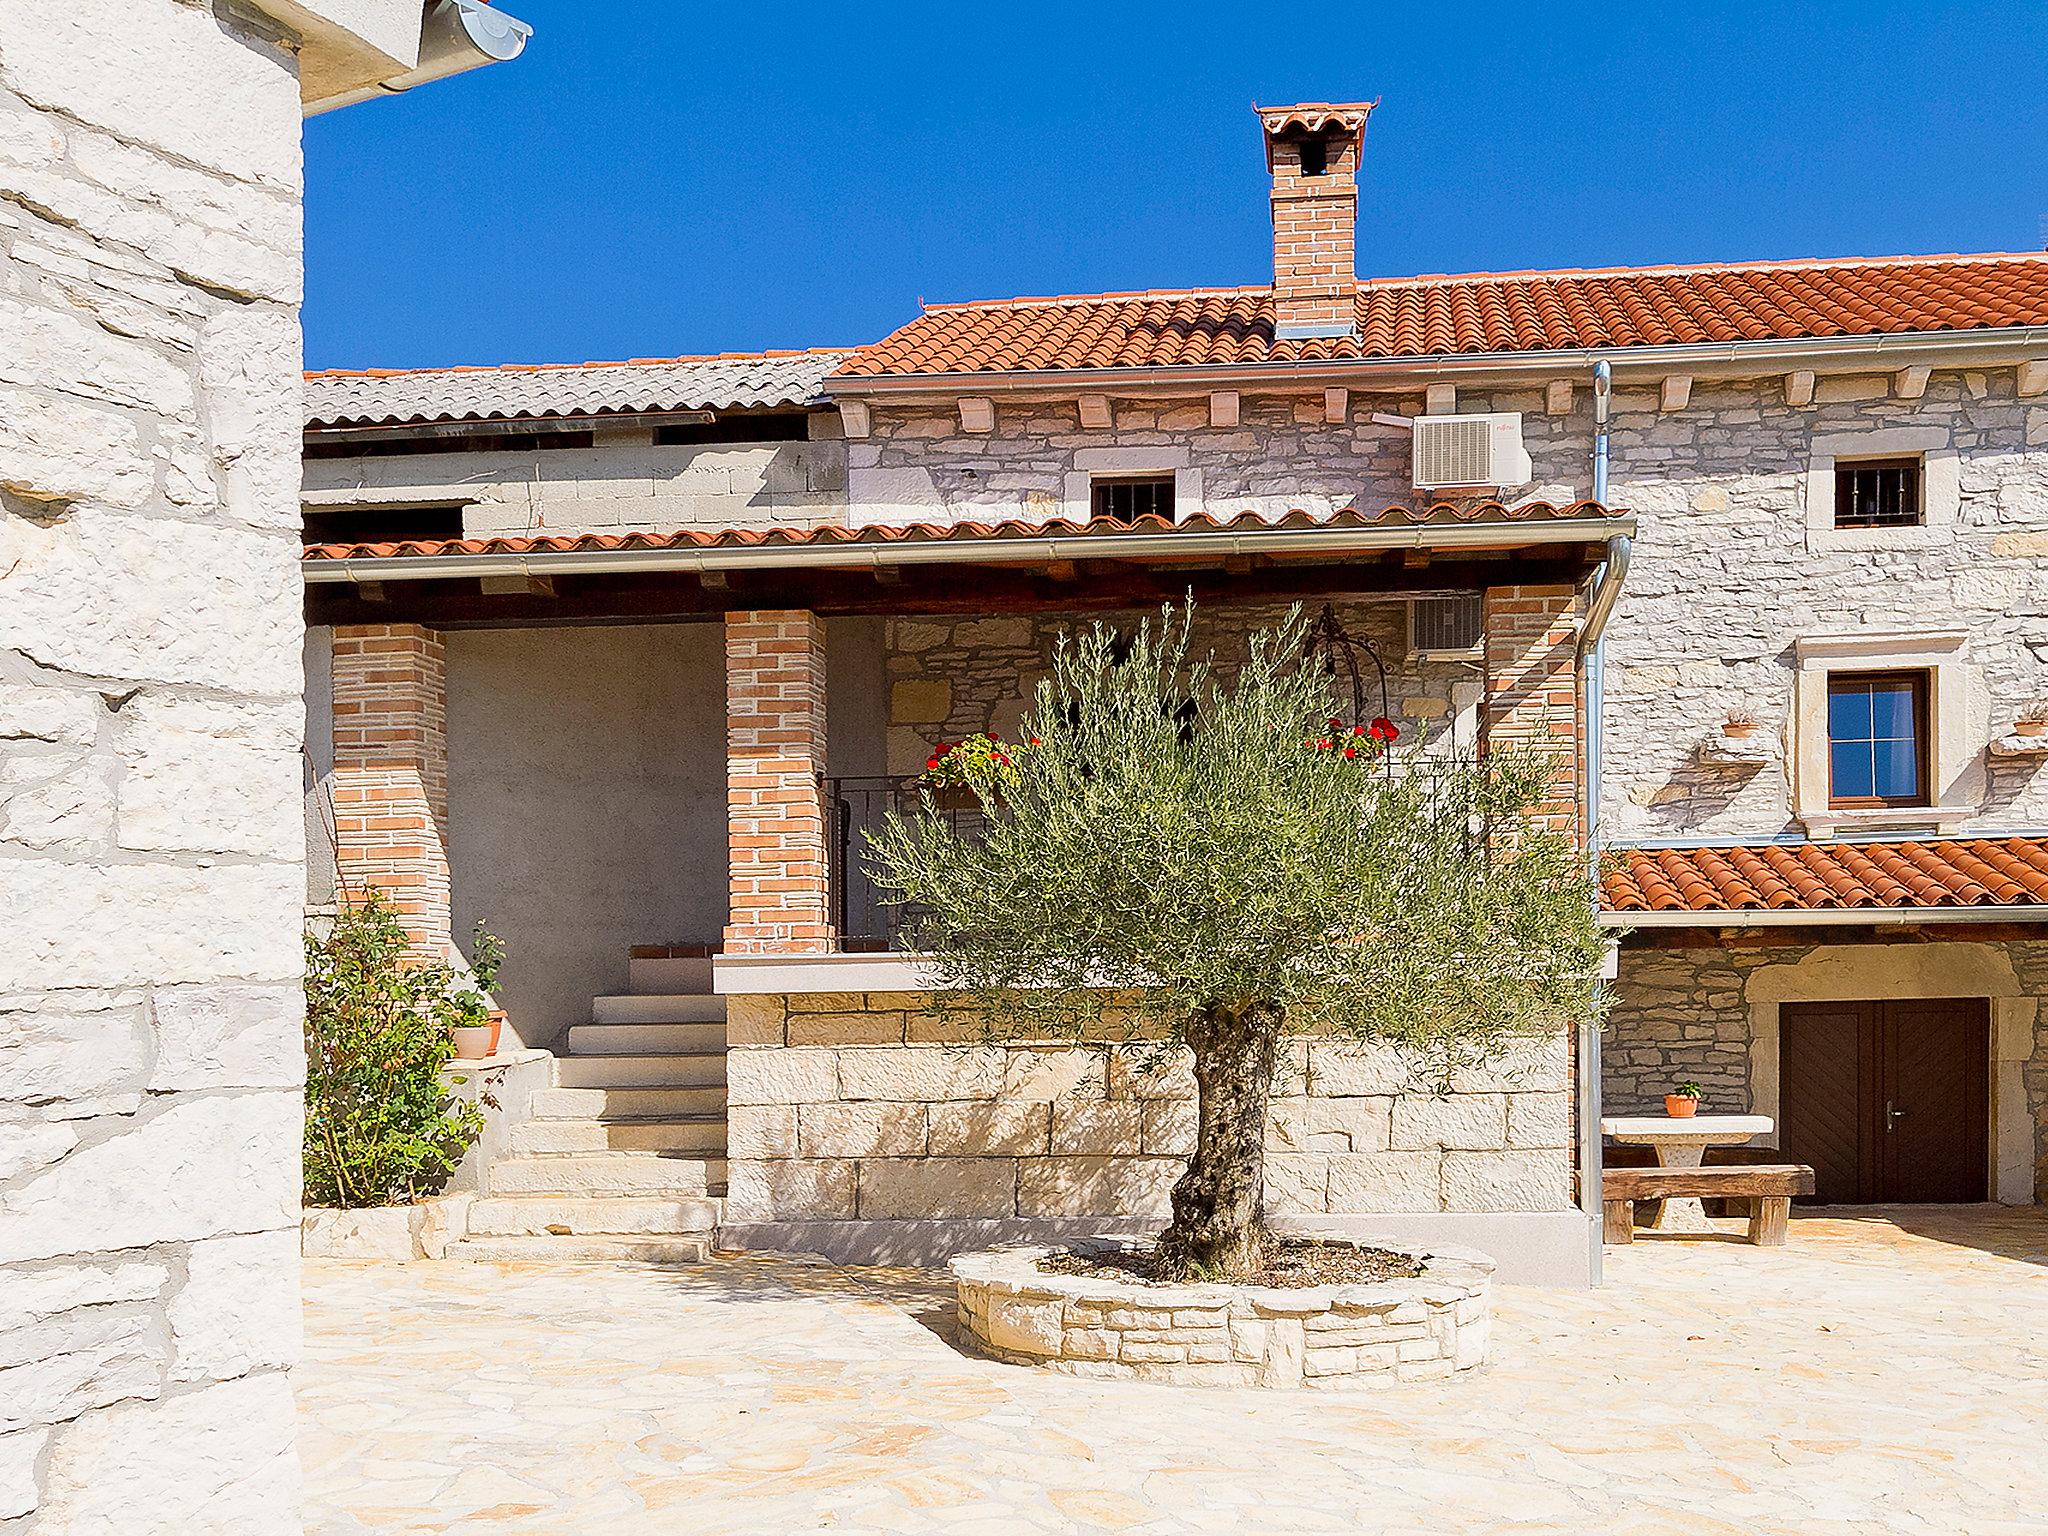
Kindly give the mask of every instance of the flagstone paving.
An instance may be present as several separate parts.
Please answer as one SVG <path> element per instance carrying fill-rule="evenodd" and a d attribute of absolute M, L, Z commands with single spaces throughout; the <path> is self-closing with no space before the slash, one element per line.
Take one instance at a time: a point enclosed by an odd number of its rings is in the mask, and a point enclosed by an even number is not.
<path fill-rule="evenodd" d="M 1649 1238 L 1607 1254 L 1609 1285 L 1594 1293 L 1497 1290 L 1493 1363 L 1461 1379 L 1342 1395 L 1092 1382 L 969 1358 L 952 1347 L 947 1289 L 936 1276 L 752 1256 L 694 1265 L 307 1264 L 307 1361 L 297 1377 L 312 1536 L 373 1532 L 896 1533 L 1216 1532 L 1686 1536 L 1908 1532 L 2002 1536 L 2040 1532 L 2048 1499 L 2048 1213 L 1976 1208 L 1795 1219 L 1788 1247 L 1764 1251 L 1729 1240 Z"/>

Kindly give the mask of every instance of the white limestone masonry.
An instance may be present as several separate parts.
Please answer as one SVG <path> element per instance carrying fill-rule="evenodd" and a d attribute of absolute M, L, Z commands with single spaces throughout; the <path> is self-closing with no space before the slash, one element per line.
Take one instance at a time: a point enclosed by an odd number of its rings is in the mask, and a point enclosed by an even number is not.
<path fill-rule="evenodd" d="M 302 896 L 299 520 L 300 50 L 269 10 L 319 34 L 305 55 L 335 80 L 394 66 L 391 37 L 416 51 L 420 9 L 389 0 L 231 5 L 189 0 L 12 0 L 0 10 L 0 1266 L 0 1528 L 58 1536 L 289 1533 L 300 1529 L 289 1370 L 297 1357 Z"/>

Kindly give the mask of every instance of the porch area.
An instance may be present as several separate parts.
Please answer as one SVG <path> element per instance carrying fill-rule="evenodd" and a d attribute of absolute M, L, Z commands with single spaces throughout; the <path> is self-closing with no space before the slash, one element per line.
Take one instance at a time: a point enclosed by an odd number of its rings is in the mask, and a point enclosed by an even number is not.
<path fill-rule="evenodd" d="M 2048 1416 L 2048 1365 L 2037 1340 L 2048 1293 L 2048 1212 L 1975 1206 L 1794 1217 L 1792 1242 L 1763 1263 L 1737 1240 L 1643 1241 L 1608 1255 L 1607 1285 L 1596 1293 L 1498 1287 L 1493 1361 L 1457 1383 L 1389 1384 L 1362 1398 L 1089 1381 L 981 1361 L 957 1350 L 941 1277 L 744 1255 L 715 1266 L 307 1265 L 307 1357 L 297 1376 L 310 1532 L 323 1536 L 475 1527 L 506 1532 L 691 1530 L 713 1536 L 773 1530 L 918 1531 L 938 1517 L 966 1536 L 1142 1530 L 1396 1531 L 1834 1536 L 1937 1530 L 2020 1536 L 2048 1498 L 2037 1428 Z"/>
<path fill-rule="evenodd" d="M 1250 636 L 1300 603 L 1344 637 L 1331 713 L 1389 720 L 1429 753 L 1468 755 L 1532 744 L 1555 761 L 1544 817 L 1576 824 L 1580 771 L 1577 635 L 1591 574 L 1630 519 L 1603 509 L 1478 505 L 1306 519 L 814 531 L 771 534 L 492 539 L 309 550 L 310 618 L 322 635 L 331 757 L 315 766 L 342 885 L 394 892 L 422 949 L 439 949 L 483 919 L 509 946 L 498 995 L 520 1044 L 553 1052 L 553 1076 L 506 1138 L 510 1158 L 476 1166 L 471 1258 L 615 1250 L 681 1252 L 677 1239 L 920 1259 L 993 1236 L 1159 1218 L 1189 1146 L 1191 1078 L 1171 1062 L 1144 1080 L 1111 1052 L 971 1044 L 960 1020 L 937 1021 L 897 913 L 860 868 L 861 835 L 904 802 L 935 743 L 990 730 L 1013 738 L 1063 631 L 1098 618 L 1125 629 L 1192 595 L 1196 649 L 1228 669 Z M 1370 1214 L 1395 1234 L 1491 1244 L 1573 1284 L 1588 1274 L 1588 1222 L 1572 1201 L 1578 1043 L 1559 1034 L 1433 1096 L 1389 1052 L 1298 1044 L 1270 1138 L 1276 1215 L 1308 1221 Z"/>

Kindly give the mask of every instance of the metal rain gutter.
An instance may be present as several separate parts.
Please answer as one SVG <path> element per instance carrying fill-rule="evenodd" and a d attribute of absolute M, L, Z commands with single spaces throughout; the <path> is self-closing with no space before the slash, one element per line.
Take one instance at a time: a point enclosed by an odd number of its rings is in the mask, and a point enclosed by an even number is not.
<path fill-rule="evenodd" d="M 566 576 L 668 571 L 804 568 L 878 569 L 902 565 L 962 563 L 1010 564 L 1165 555 L 1343 554 L 1416 549 L 1448 550 L 1514 546 L 1610 543 L 1617 533 L 1634 533 L 1634 518 L 1627 515 L 1560 519 L 1526 523 L 1432 524 L 1333 529 L 1277 528 L 1245 532 L 1118 535 L 1054 535 L 988 539 L 941 539 L 919 542 L 726 546 L 545 552 L 369 556 L 301 561 L 307 584 L 456 579 L 489 576 Z"/>

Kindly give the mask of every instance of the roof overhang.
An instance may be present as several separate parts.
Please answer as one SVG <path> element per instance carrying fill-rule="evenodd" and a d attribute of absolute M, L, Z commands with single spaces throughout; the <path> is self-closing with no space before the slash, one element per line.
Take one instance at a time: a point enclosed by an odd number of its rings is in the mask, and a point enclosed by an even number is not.
<path fill-rule="evenodd" d="M 1332 557 L 1406 550 L 1470 551 L 1598 544 L 1635 531 L 1635 518 L 1627 513 L 1590 513 L 1539 520 L 1321 528 L 1292 527 L 1196 529 L 1130 534 L 1076 532 L 1005 536 L 700 545 L 307 558 L 301 565 L 308 585 L 511 576 L 566 576 L 677 571 L 690 572 L 819 568 L 858 570 L 937 564 L 1028 565 L 1087 560 L 1208 559 L 1254 556 Z"/>
<path fill-rule="evenodd" d="M 1835 926 L 1907 927 L 1934 924 L 2048 923 L 2048 903 L 1957 905 L 1953 906 L 1683 910 L 1661 911 L 1603 911 L 1598 919 L 1603 926 L 1622 929 L 1729 929 L 1770 927 L 1789 928 Z"/>
<path fill-rule="evenodd" d="M 1877 373 L 1910 366 L 1947 367 L 2010 365 L 2048 355 L 2048 326 L 2025 327 L 1649 346 L 1247 364 L 1198 364 L 1141 368 L 1065 369 L 827 377 L 822 387 L 828 396 L 954 397 L 960 394 L 1065 397 L 1080 391 L 1113 392 L 1129 396 L 1198 394 L 1221 388 L 1262 388 L 1277 392 L 1341 385 L 1409 387 L 1424 379 L 1455 378 L 1476 384 L 1525 382 L 1589 372 L 1596 362 L 1607 361 L 1617 378 L 1685 373 L 1697 377 L 1741 378 L 1801 370 Z"/>

